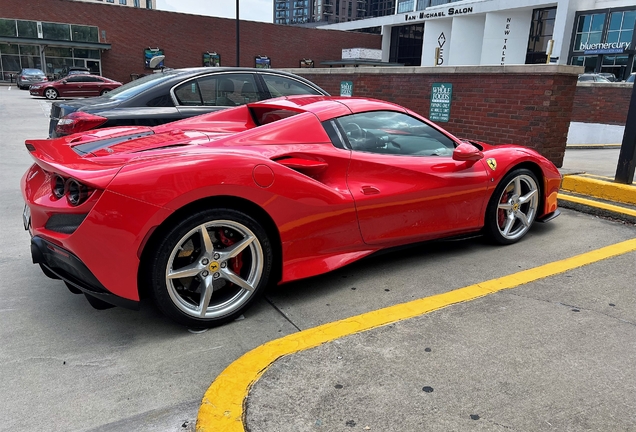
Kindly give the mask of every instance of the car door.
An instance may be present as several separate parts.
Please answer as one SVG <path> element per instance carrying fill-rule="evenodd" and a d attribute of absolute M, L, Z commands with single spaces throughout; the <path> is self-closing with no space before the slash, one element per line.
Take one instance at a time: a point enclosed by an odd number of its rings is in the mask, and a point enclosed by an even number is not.
<path fill-rule="evenodd" d="M 90 86 L 89 82 L 91 77 L 87 76 L 79 75 L 71 76 L 65 79 L 65 83 L 61 87 L 60 96 L 73 97 L 83 97 L 90 96 Z"/>
<path fill-rule="evenodd" d="M 101 92 L 104 82 L 102 79 L 96 76 L 86 76 L 83 84 L 84 90 L 84 95 L 88 97 L 99 96 Z"/>
<path fill-rule="evenodd" d="M 355 202 L 360 228 L 364 241 L 369 244 L 381 244 L 423 240 L 443 235 L 471 231 L 483 225 L 484 211 L 489 195 L 489 176 L 484 161 L 455 161 L 452 156 L 456 141 L 432 125 L 405 113 L 390 111 L 376 111 L 348 115 L 335 120 L 343 138 L 352 151 L 347 183 Z"/>
<path fill-rule="evenodd" d="M 255 77 L 253 73 L 216 73 L 190 79 L 176 86 L 172 91 L 178 110 L 184 118 L 241 105 L 264 99 L 263 92 L 259 90 Z"/>

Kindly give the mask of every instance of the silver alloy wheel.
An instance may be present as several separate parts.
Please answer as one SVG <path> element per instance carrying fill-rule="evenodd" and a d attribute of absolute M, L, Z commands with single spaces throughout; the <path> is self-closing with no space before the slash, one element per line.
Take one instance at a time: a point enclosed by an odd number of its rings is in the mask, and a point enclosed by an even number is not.
<path fill-rule="evenodd" d="M 501 235 L 506 239 L 511 240 L 516 240 L 523 236 L 530 228 L 536 215 L 539 199 L 539 193 L 536 181 L 529 175 L 522 174 L 513 178 L 504 189 L 498 201 L 497 212 L 497 226 Z"/>
<path fill-rule="evenodd" d="M 47 89 L 46 89 L 44 93 L 46 98 L 49 99 L 56 99 L 58 95 L 57 91 L 55 89 L 49 88 Z"/>
<path fill-rule="evenodd" d="M 227 316 L 242 307 L 254 293 L 261 279 L 264 261 L 262 247 L 256 235 L 244 225 L 235 221 L 225 220 L 216 220 L 199 225 L 192 229 L 177 242 L 169 257 L 166 269 L 166 285 L 173 304 L 181 311 L 189 316 L 200 319 L 211 319 Z"/>

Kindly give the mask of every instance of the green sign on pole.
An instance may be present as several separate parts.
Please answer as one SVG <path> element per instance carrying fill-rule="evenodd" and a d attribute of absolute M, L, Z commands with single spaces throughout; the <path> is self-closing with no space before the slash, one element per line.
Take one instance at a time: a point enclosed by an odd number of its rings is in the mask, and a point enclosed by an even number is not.
<path fill-rule="evenodd" d="M 353 95 L 353 82 L 351 81 L 341 81 L 340 86 L 340 96 L 348 97 L 352 97 Z"/>
<path fill-rule="evenodd" d="M 429 118 L 431 121 L 448 122 L 450 118 L 450 112 L 452 97 L 452 84 L 448 83 L 433 83 L 432 86 Z"/>

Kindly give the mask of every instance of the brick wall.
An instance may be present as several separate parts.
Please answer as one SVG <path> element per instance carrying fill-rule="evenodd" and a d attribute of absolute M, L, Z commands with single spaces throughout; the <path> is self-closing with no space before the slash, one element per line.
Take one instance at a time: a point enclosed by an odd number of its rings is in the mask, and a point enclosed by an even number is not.
<path fill-rule="evenodd" d="M 332 94 L 339 95 L 341 81 L 353 81 L 353 96 L 371 97 L 389 101 L 402 105 L 424 116 L 429 117 L 429 103 L 432 83 L 451 83 L 453 87 L 450 122 L 438 124 L 459 137 L 484 141 L 495 144 L 514 143 L 534 148 L 560 167 L 562 163 L 576 86 L 578 68 L 566 66 L 529 66 L 429 68 L 360 68 L 356 71 L 340 69 L 322 70 L 292 70 L 316 83 Z"/>
<path fill-rule="evenodd" d="M 626 123 L 630 100 L 633 89 L 633 85 L 625 84 L 609 84 L 579 83 L 576 88 L 576 92 L 574 98 L 574 106 L 572 116 L 572 121 L 578 122 L 607 124 L 624 126 Z"/>
<path fill-rule="evenodd" d="M 63 0 L 1 0 L 0 18 L 32 20 L 99 26 L 100 42 L 112 44 L 112 49 L 102 52 L 102 75 L 124 82 L 130 81 L 130 73 L 149 73 L 144 67 L 143 50 L 148 47 L 161 47 L 166 55 L 166 66 L 174 68 L 202 66 L 202 53 L 207 51 L 221 53 L 222 66 L 236 66 L 236 31 L 235 20 L 176 13 Z M 321 61 L 341 59 L 342 48 L 381 48 L 381 36 L 361 33 L 303 28 L 248 21 L 240 21 L 240 44 L 241 66 L 254 67 L 254 56 L 265 55 L 270 57 L 274 68 L 296 68 L 302 58 L 311 58 L 319 68 Z M 106 40 L 101 39 L 101 30 L 106 30 Z"/>

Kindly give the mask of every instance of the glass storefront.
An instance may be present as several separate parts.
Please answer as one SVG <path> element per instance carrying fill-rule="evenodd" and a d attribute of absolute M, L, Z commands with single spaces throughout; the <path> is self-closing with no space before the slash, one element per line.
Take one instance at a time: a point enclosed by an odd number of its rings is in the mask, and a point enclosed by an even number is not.
<path fill-rule="evenodd" d="M 626 79 L 630 73 L 635 72 L 634 64 L 635 45 L 636 7 L 631 7 L 581 12 L 577 12 L 575 19 L 575 24 L 569 64 L 583 66 L 586 72 L 612 73 L 618 81 Z"/>
<path fill-rule="evenodd" d="M 101 58 L 100 49 L 103 44 L 99 43 L 98 28 L 94 26 L 89 26 L 47 22 L 5 19 L 0 18 L 0 80 L 9 81 L 23 68 L 35 68 L 43 70 L 50 78 L 56 78 L 69 67 L 74 66 L 88 67 L 92 73 L 101 74 Z M 110 47 L 105 44 L 104 48 Z"/>

